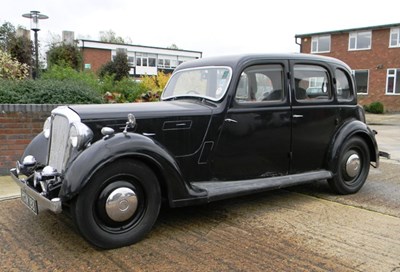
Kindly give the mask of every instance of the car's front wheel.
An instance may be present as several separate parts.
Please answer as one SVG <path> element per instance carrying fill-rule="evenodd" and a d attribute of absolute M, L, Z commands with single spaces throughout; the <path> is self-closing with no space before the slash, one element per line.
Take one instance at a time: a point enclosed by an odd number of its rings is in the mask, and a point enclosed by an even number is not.
<path fill-rule="evenodd" d="M 358 192 L 364 184 L 368 176 L 370 164 L 370 155 L 368 147 L 365 141 L 359 137 L 352 137 L 345 143 L 341 149 L 337 162 L 337 171 L 332 179 L 328 180 L 330 187 L 336 192 L 342 194 L 350 194 Z"/>
<path fill-rule="evenodd" d="M 142 162 L 134 160 L 120 160 L 104 167 L 95 174 L 88 184 L 79 194 L 72 204 L 72 216 L 79 231 L 89 242 L 98 247 L 107 249 L 120 247 L 132 244 L 139 241 L 149 232 L 156 220 L 160 209 L 161 197 L 160 187 L 157 178 L 151 169 Z"/>

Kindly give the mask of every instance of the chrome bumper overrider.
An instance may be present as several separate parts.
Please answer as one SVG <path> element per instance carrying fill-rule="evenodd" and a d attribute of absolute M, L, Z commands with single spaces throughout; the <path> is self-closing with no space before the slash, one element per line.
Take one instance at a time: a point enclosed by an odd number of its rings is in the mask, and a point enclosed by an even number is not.
<path fill-rule="evenodd" d="M 43 196 L 39 193 L 26 184 L 25 180 L 21 179 L 19 179 L 16 168 L 14 168 L 9 171 L 14 182 L 23 190 L 29 195 L 35 199 L 38 202 L 39 206 L 49 210 L 55 213 L 61 213 L 62 211 L 62 203 L 60 198 L 54 198 L 50 200 Z"/>

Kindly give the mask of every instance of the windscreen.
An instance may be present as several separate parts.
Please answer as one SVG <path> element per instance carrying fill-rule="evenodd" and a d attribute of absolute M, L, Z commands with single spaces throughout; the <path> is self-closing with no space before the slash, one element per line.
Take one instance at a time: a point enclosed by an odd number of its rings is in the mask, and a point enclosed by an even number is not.
<path fill-rule="evenodd" d="M 202 68 L 187 69 L 176 72 L 171 77 L 162 95 L 163 100 L 180 97 L 198 97 L 208 99 L 214 101 L 218 101 L 225 95 L 231 79 L 232 73 L 230 67 L 200 67 Z"/>

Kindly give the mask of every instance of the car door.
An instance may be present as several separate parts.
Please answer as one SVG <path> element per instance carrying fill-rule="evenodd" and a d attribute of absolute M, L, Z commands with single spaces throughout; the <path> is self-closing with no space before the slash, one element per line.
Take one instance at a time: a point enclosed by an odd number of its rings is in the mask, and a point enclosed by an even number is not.
<path fill-rule="evenodd" d="M 253 65 L 244 69 L 236 85 L 236 90 L 234 98 L 222 125 L 222 131 L 215 149 L 212 162 L 212 170 L 216 179 L 221 180 L 229 180 L 248 179 L 288 174 L 291 131 L 291 116 L 286 75 L 288 71 L 286 62 L 276 62 Z"/>
<path fill-rule="evenodd" d="M 292 67 L 291 73 L 292 99 L 292 152 L 291 173 L 296 173 L 323 169 L 329 145 L 338 122 L 337 118 L 338 114 L 338 108 L 334 99 L 334 95 L 333 77 L 330 69 L 326 64 L 310 62 L 291 61 Z"/>

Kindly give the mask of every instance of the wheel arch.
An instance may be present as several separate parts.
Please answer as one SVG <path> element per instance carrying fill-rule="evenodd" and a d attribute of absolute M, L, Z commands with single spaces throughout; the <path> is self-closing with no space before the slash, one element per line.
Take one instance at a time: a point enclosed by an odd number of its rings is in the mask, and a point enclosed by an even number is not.
<path fill-rule="evenodd" d="M 344 142 L 353 137 L 359 137 L 364 140 L 368 147 L 370 155 L 370 160 L 376 163 L 377 167 L 379 163 L 379 154 L 377 144 L 375 137 L 375 132 L 370 129 L 366 124 L 360 121 L 356 120 L 352 120 L 344 124 L 340 128 L 335 134 L 333 138 L 329 149 L 327 161 L 328 163 L 327 168 L 335 174 L 337 171 L 337 166 L 335 163 L 340 153 L 341 148 Z"/>

